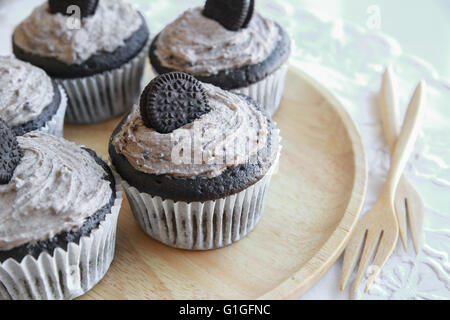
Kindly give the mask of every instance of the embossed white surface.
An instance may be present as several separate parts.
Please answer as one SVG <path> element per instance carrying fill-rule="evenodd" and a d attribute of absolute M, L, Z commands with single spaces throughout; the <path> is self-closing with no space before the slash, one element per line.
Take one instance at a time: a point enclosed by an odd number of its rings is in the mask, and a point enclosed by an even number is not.
<path fill-rule="evenodd" d="M 440 80 L 438 74 L 431 65 L 403 52 L 395 40 L 384 35 L 368 31 L 352 24 L 329 20 L 298 8 L 296 0 L 257 0 L 257 6 L 261 12 L 274 18 L 286 28 L 295 42 L 292 63 L 320 81 L 341 100 L 357 124 L 365 146 L 369 168 L 369 178 L 368 191 L 363 213 L 373 205 L 387 173 L 389 162 L 389 155 L 382 129 L 376 100 L 381 81 L 381 75 L 387 64 L 392 64 L 399 83 L 401 114 L 405 111 L 409 99 L 417 82 L 422 78 L 426 80 L 429 88 L 427 106 L 421 134 L 407 168 L 406 173 L 423 198 L 426 210 L 424 220 L 423 247 L 419 255 L 415 257 L 410 241 L 408 253 L 404 252 L 399 242 L 396 250 L 383 269 L 379 278 L 366 295 L 361 292 L 352 295 L 350 287 L 343 292 L 338 290 L 341 270 L 341 258 L 301 299 L 450 299 L 450 199 L 450 98 L 450 83 Z M 187 8 L 201 4 L 203 0 L 152 0 L 133 0 L 147 16 L 153 34 Z M 0 33 L 2 37 L 0 44 L 0 55 L 11 51 L 9 42 L 3 36 L 9 37 L 15 24 L 28 14 L 32 7 L 43 0 L 17 0 L 13 2 L 0 1 Z"/>

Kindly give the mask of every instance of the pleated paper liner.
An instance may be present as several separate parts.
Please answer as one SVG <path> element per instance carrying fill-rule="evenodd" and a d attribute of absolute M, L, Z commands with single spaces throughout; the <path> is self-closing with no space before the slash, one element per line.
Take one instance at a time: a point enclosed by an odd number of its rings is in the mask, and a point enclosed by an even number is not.
<path fill-rule="evenodd" d="M 63 137 L 64 120 L 67 107 L 67 96 L 64 90 L 61 86 L 58 86 L 61 96 L 61 100 L 60 105 L 57 111 L 50 120 L 46 123 L 44 127 L 41 128 L 37 131 L 42 131 L 59 137 Z"/>
<path fill-rule="evenodd" d="M 89 124 L 101 122 L 115 117 L 130 110 L 134 103 L 138 100 L 143 86 L 142 82 L 149 48 L 149 41 L 138 55 L 120 68 L 87 77 L 71 79 L 54 79 L 64 87 L 67 93 L 69 101 L 65 121 L 69 123 L 78 124 Z"/>
<path fill-rule="evenodd" d="M 240 93 L 248 96 L 259 103 L 261 107 L 265 110 L 268 115 L 272 117 L 276 112 L 280 104 L 284 89 L 286 75 L 288 68 L 288 63 L 284 63 L 283 65 L 278 68 L 275 72 L 263 79 L 249 86 L 232 90 L 231 91 L 236 93 Z"/>
<path fill-rule="evenodd" d="M 106 215 L 105 220 L 101 222 L 98 228 L 91 231 L 90 235 L 81 237 L 79 243 L 69 243 L 67 249 L 57 248 L 52 255 L 46 252 L 42 252 L 37 259 L 30 255 L 26 256 L 20 263 L 11 258 L 0 264 L 0 300 L 53 300 L 72 299 L 84 294 L 97 284 L 104 276 L 108 270 L 114 256 L 117 221 L 122 201 L 122 190 L 116 176 L 116 199 L 110 213 Z"/>
<path fill-rule="evenodd" d="M 192 250 L 207 250 L 221 248 L 238 241 L 247 235 L 256 225 L 262 216 L 267 190 L 272 176 L 276 171 L 279 161 L 280 149 L 276 159 L 265 176 L 253 185 L 240 192 L 221 199 L 202 202 L 191 202 L 175 201 L 140 192 L 126 181 L 122 179 L 122 183 L 134 216 L 143 231 L 151 237 L 171 247 Z"/>

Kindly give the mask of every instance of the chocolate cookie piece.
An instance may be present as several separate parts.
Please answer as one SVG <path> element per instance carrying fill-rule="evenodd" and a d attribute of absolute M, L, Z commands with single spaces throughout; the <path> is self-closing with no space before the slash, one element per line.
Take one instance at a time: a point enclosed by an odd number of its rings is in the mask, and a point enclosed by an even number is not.
<path fill-rule="evenodd" d="M 272 134 L 275 127 L 273 122 L 268 117 L 268 129 L 269 133 L 266 146 L 250 159 L 248 163 L 244 163 L 237 166 L 228 168 L 218 176 L 213 178 L 207 178 L 200 176 L 193 179 L 185 178 L 176 178 L 165 175 L 160 175 L 148 174 L 135 169 L 122 154 L 117 153 L 112 142 L 114 138 L 120 131 L 128 116 L 125 116 L 114 131 L 109 142 L 109 154 L 116 171 L 120 174 L 122 178 L 141 192 L 147 193 L 154 196 L 159 196 L 164 199 L 170 199 L 175 201 L 194 202 L 201 202 L 220 199 L 239 192 L 251 186 L 262 179 L 274 162 L 274 154 L 278 151 L 273 149 L 278 147 L 278 141 L 273 140 L 278 138 Z M 247 97 L 245 98 L 260 110 L 261 110 L 257 103 Z"/>
<path fill-rule="evenodd" d="M 251 0 L 250 2 L 250 6 L 248 10 L 247 11 L 247 16 L 243 23 L 241 28 L 247 28 L 253 16 L 255 5 L 255 0 Z"/>
<path fill-rule="evenodd" d="M 203 15 L 220 23 L 224 27 L 229 30 L 234 31 L 238 31 L 239 29 L 247 27 L 252 17 L 254 10 L 254 0 L 207 0 L 203 11 Z"/>
<path fill-rule="evenodd" d="M 61 94 L 59 89 L 55 81 L 52 81 L 54 95 L 51 103 L 46 107 L 44 109 L 41 113 L 37 118 L 23 124 L 18 125 L 11 128 L 13 132 L 14 132 L 16 136 L 21 136 L 29 132 L 40 129 L 40 128 L 44 127 L 47 122 L 52 119 L 52 118 L 57 112 L 60 106 L 61 100 Z"/>
<path fill-rule="evenodd" d="M 74 5 L 79 7 L 81 12 L 81 17 L 84 18 L 94 14 L 97 8 L 99 0 L 48 0 L 50 13 L 54 14 L 59 13 L 70 16 L 74 12 L 68 12 L 68 8 Z"/>
<path fill-rule="evenodd" d="M 6 251 L 0 251 L 0 264 L 10 258 L 14 259 L 20 263 L 25 256 L 30 255 L 37 259 L 42 252 L 48 252 L 51 256 L 56 248 L 60 248 L 67 250 L 68 243 L 79 243 L 81 236 L 87 236 L 94 230 L 98 228 L 101 222 L 105 220 L 107 214 L 110 214 L 116 198 L 115 189 L 116 191 L 115 180 L 111 170 L 105 162 L 99 158 L 95 152 L 89 149 L 84 148 L 105 171 L 104 179 L 110 182 L 112 193 L 111 197 L 108 203 L 86 219 L 82 227 L 77 230 L 68 232 L 62 232 L 50 239 L 22 245 Z"/>
<path fill-rule="evenodd" d="M 13 176 L 15 169 L 20 162 L 23 155 L 23 153 L 17 141 L 16 136 L 14 133 L 4 121 L 0 119 L 0 184 L 8 184 Z"/>
<path fill-rule="evenodd" d="M 146 126 L 154 129 L 158 132 L 163 134 L 172 132 L 172 131 L 194 121 L 211 110 L 208 104 L 208 100 L 202 84 L 195 78 L 185 73 L 179 72 L 172 72 L 157 77 L 150 82 L 144 90 L 140 99 L 140 109 L 142 118 Z"/>
<path fill-rule="evenodd" d="M 149 30 L 146 22 L 141 13 L 142 24 L 140 28 L 132 34 L 129 38 L 124 41 L 124 45 L 111 52 L 99 52 L 93 55 L 87 60 L 81 64 L 73 64 L 69 65 L 55 58 L 41 56 L 31 53 L 25 51 L 14 43 L 14 36 L 12 40 L 13 54 L 19 59 L 30 63 L 41 68 L 46 71 L 48 75 L 54 78 L 65 79 L 70 79 L 86 77 L 119 68 L 137 56 L 145 46 L 149 40 Z"/>
<path fill-rule="evenodd" d="M 280 34 L 280 38 L 273 51 L 265 60 L 257 64 L 243 66 L 236 68 L 222 70 L 214 74 L 203 76 L 193 74 L 199 81 L 215 85 L 225 90 L 230 90 L 245 87 L 262 80 L 274 72 L 289 58 L 291 50 L 291 45 L 289 37 L 285 31 L 277 24 Z M 150 49 L 149 55 L 152 66 L 158 74 L 162 74 L 170 72 L 179 71 L 183 72 L 185 70 L 177 70 L 164 67 L 155 53 L 157 46 L 157 40 L 159 35 L 157 35 L 152 42 Z"/>

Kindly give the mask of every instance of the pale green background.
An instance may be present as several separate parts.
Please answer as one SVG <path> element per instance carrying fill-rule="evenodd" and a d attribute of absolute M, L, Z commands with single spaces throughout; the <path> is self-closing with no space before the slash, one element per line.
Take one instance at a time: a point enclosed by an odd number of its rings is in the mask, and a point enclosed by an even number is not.
<path fill-rule="evenodd" d="M 315 11 L 334 19 L 343 19 L 365 27 L 368 21 L 367 9 L 371 6 L 375 5 L 379 7 L 381 20 L 381 31 L 397 39 L 406 52 L 417 56 L 431 63 L 435 68 L 446 80 L 450 81 L 450 0 L 256 0 L 258 9 L 278 20 L 292 22 L 287 24 L 295 28 L 296 23 L 302 23 L 295 18 L 295 9 L 299 8 Z M 165 24 L 176 18 L 177 15 L 187 8 L 203 4 L 205 0 L 129 0 L 142 8 L 150 18 L 149 22 L 153 32 L 158 31 Z M 5 30 L 12 29 L 16 23 L 28 15 L 32 8 L 44 0 L 0 0 L 0 54 L 10 53 L 9 35 Z"/>

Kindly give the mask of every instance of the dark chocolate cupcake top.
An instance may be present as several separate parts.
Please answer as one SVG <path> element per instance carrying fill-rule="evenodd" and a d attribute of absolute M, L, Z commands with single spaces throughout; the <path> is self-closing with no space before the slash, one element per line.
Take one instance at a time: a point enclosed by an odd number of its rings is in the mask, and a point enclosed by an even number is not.
<path fill-rule="evenodd" d="M 50 78 L 43 70 L 32 65 L 26 62 L 21 61 L 11 56 L 0 56 L 0 116 L 9 126 L 14 127 L 32 121 L 37 118 L 52 101 L 54 96 L 54 87 Z"/>
<path fill-rule="evenodd" d="M 259 13 L 254 12 L 251 19 L 246 26 L 235 31 L 229 30 L 215 20 L 207 17 L 203 13 L 203 8 L 195 8 L 186 11 L 174 21 L 163 29 L 157 38 L 155 54 L 163 67 L 192 74 L 205 76 L 215 74 L 222 70 L 226 70 L 243 66 L 257 64 L 265 60 L 275 49 L 281 37 L 279 29 L 274 21 L 263 17 Z"/>
<path fill-rule="evenodd" d="M 104 180 L 105 171 L 87 151 L 68 141 L 46 133 L 38 132 L 32 132 L 16 138 L 23 154 L 21 160 L 15 169 L 12 177 L 8 183 L 0 185 L 0 251 L 8 250 L 24 244 L 47 240 L 64 231 L 68 232 L 80 228 L 88 217 L 107 204 L 111 198 L 112 192 L 109 181 Z"/>
<path fill-rule="evenodd" d="M 245 98 L 211 85 L 198 82 L 203 88 L 207 101 L 200 100 L 200 106 L 186 104 L 186 113 L 192 106 L 194 112 L 199 109 L 203 110 L 203 104 L 207 103 L 209 109 L 191 122 L 183 125 L 168 133 L 162 133 L 147 125 L 139 107 L 135 106 L 117 134 L 113 137 L 112 142 L 117 153 L 123 155 L 135 169 L 146 174 L 163 175 L 174 178 L 181 178 L 194 179 L 202 177 L 207 179 L 217 177 L 228 168 L 237 166 L 247 162 L 262 149 L 266 147 L 267 140 L 270 133 L 267 118 L 250 102 Z M 161 103 L 163 109 L 166 114 L 170 108 L 176 110 L 181 102 L 176 102 Z M 160 92 L 170 96 L 180 96 L 184 88 L 172 89 Z"/>
<path fill-rule="evenodd" d="M 100 0 L 97 5 L 93 14 L 94 9 L 89 9 L 91 14 L 84 16 L 80 20 L 59 12 L 51 13 L 47 2 L 34 9 L 30 16 L 17 26 L 13 35 L 13 42 L 21 49 L 33 54 L 44 57 L 54 58 L 69 65 L 74 64 L 81 64 L 97 53 L 102 52 L 113 52 L 118 48 L 124 45 L 126 40 L 141 27 L 143 21 L 138 11 L 129 4 L 122 0 Z"/>

